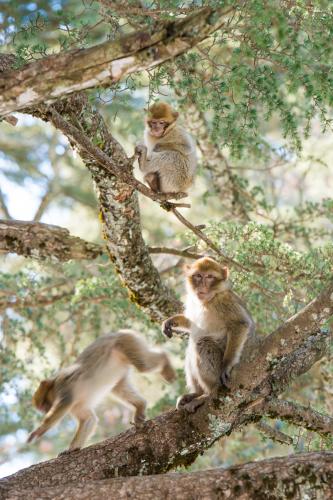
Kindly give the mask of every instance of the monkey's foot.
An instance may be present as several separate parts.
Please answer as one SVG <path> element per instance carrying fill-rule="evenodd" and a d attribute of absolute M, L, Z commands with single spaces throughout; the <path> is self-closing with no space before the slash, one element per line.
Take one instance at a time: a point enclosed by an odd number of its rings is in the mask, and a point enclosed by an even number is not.
<path fill-rule="evenodd" d="M 220 377 L 220 381 L 223 386 L 229 389 L 231 387 L 230 378 L 230 371 L 228 370 L 224 370 L 221 375 Z"/>
<path fill-rule="evenodd" d="M 190 413 L 194 413 L 197 409 L 205 403 L 208 397 L 197 397 L 183 407 L 186 411 Z"/>
<path fill-rule="evenodd" d="M 145 415 L 136 415 L 134 419 L 134 420 L 135 421 L 130 423 L 136 427 L 142 427 L 146 419 Z"/>
<path fill-rule="evenodd" d="M 177 401 L 176 406 L 177 409 L 181 409 L 183 408 L 194 399 L 198 397 L 198 394 L 196 393 L 190 393 L 179 397 Z"/>
<path fill-rule="evenodd" d="M 63 451 L 58 454 L 58 458 L 59 457 L 63 456 L 68 455 L 74 452 L 80 451 L 80 448 L 78 447 L 74 447 L 76 448 L 70 448 Z"/>

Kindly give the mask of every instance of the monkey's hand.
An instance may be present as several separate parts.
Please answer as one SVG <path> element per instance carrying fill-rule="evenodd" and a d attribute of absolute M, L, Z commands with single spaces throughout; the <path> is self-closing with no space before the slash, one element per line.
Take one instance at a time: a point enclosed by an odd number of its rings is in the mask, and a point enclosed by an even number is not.
<path fill-rule="evenodd" d="M 162 330 L 163 334 L 167 336 L 168 338 L 172 338 L 173 334 L 173 329 L 175 326 L 173 318 L 168 318 L 170 319 L 165 320 L 162 325 Z"/>
<path fill-rule="evenodd" d="M 137 145 L 136 145 L 134 153 L 137 157 L 141 158 L 141 156 L 144 156 L 147 152 L 147 147 L 145 145 L 141 144 Z"/>
<path fill-rule="evenodd" d="M 37 429 L 30 433 L 29 437 L 28 435 L 27 443 L 29 443 L 38 438 L 45 433 L 39 428 L 37 428 Z"/>
<path fill-rule="evenodd" d="M 177 332 L 176 328 L 182 331 L 189 332 L 191 327 L 191 322 L 184 315 L 180 314 L 173 316 L 162 323 L 162 331 L 168 338 L 172 338 L 173 333 L 180 333 L 182 332 Z"/>
<path fill-rule="evenodd" d="M 228 388 L 230 388 L 231 384 L 230 383 L 230 379 L 231 367 L 222 367 L 222 372 L 220 378 L 220 380 L 221 384 Z"/>

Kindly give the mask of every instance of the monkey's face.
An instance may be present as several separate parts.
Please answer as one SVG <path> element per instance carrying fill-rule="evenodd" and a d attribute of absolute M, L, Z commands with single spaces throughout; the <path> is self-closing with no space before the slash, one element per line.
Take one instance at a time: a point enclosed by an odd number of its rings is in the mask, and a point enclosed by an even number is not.
<path fill-rule="evenodd" d="M 221 282 L 221 278 L 212 271 L 205 272 L 201 272 L 197 271 L 190 277 L 192 287 L 200 301 L 206 303 L 213 299 L 216 294 L 219 290 L 219 286 Z"/>
<path fill-rule="evenodd" d="M 224 290 L 229 274 L 228 268 L 222 266 L 214 260 L 208 257 L 200 258 L 193 264 L 189 266 L 185 266 L 185 271 L 190 286 L 201 302 L 206 303 L 212 300 L 216 294 Z"/>
<path fill-rule="evenodd" d="M 166 121 L 162 119 L 152 119 L 148 121 L 148 125 L 150 130 L 150 134 L 154 137 L 159 138 L 163 136 L 165 132 L 169 125 L 170 124 Z"/>

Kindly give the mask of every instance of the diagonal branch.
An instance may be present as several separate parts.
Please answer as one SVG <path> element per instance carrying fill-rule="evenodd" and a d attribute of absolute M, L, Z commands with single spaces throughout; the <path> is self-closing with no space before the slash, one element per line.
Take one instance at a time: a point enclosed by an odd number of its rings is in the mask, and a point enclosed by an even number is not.
<path fill-rule="evenodd" d="M 283 444 L 292 445 L 293 443 L 293 438 L 290 436 L 280 431 L 269 425 L 265 422 L 261 420 L 255 424 L 256 428 L 263 434 L 270 439 L 279 443 Z"/>
<path fill-rule="evenodd" d="M 77 453 L 39 464 L 24 470 L 2 481 L 2 485 L 9 488 L 19 484 L 21 488 L 58 486 L 80 478 L 80 482 L 123 476 L 163 473 L 179 465 L 188 465 L 201 453 L 219 439 L 244 425 L 258 421 L 261 417 L 258 413 L 258 408 L 262 408 L 261 414 L 265 414 L 265 404 L 272 398 L 283 392 L 292 379 L 307 371 L 311 366 L 328 351 L 328 335 L 322 334 L 317 324 L 312 324 L 313 330 L 303 330 L 303 338 L 299 335 L 297 344 L 288 343 L 283 357 L 272 366 L 269 358 L 265 357 L 260 344 L 253 344 L 247 351 L 247 357 L 259 360 L 260 370 L 255 374 L 254 381 L 247 375 L 244 383 L 235 390 L 228 392 L 224 391 L 224 395 L 219 402 L 210 402 L 203 406 L 194 414 L 189 414 L 185 411 L 170 411 L 144 423 L 142 428 L 132 429 L 113 438 L 84 449 Z M 331 310 L 329 295 L 333 295 L 333 286 L 321 294 L 323 311 L 320 322 L 328 318 Z M 308 306 L 298 313 L 298 322 L 310 323 L 311 307 Z M 283 329 L 288 332 L 289 320 L 270 336 L 272 348 L 274 335 L 277 344 L 280 344 L 280 334 Z M 238 373 L 241 373 L 246 362 L 241 360 Z M 325 295 L 326 303 L 322 300 Z"/>
<path fill-rule="evenodd" d="M 43 58 L 26 66 L 19 70 L 5 72 L 0 79 L 0 115 L 5 115 L 13 111 L 22 109 L 42 103 L 49 103 L 74 92 L 85 89 L 106 86 L 118 81 L 127 75 L 154 67 L 187 51 L 224 25 L 224 18 L 231 12 L 237 9 L 236 5 L 223 9 L 214 9 L 207 7 L 200 9 L 196 12 L 173 22 L 165 22 L 159 30 L 152 34 L 147 31 L 140 31 L 85 49 L 76 49 Z"/>
<path fill-rule="evenodd" d="M 268 417 L 277 417 L 295 425 L 300 426 L 324 436 L 333 435 L 333 418 L 322 414 L 314 410 L 310 407 L 306 407 L 292 402 L 275 398 L 271 398 L 265 405 L 265 412 Z"/>

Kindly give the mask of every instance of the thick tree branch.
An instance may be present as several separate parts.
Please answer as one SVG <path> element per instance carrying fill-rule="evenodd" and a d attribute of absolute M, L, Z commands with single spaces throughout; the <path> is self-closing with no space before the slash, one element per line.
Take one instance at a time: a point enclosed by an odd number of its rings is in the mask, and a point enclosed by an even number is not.
<path fill-rule="evenodd" d="M 94 259 L 103 253 L 103 247 L 83 240 L 81 238 L 72 236 L 67 229 L 52 225 L 42 223 L 6 220 L 0 220 L 0 253 L 16 253 L 23 256 L 41 260 L 50 258 L 54 260 L 58 260 L 63 262 L 72 259 Z"/>
<path fill-rule="evenodd" d="M 105 42 L 87 49 L 76 49 L 43 58 L 26 66 L 19 70 L 5 72 L 0 79 L 0 115 L 5 115 L 13 111 L 18 110 L 41 103 L 49 103 L 61 97 L 83 89 L 106 86 L 118 81 L 129 74 L 154 67 L 185 52 L 223 26 L 228 13 L 235 10 L 237 5 L 226 9 L 214 9 L 206 7 L 183 19 L 164 23 L 160 29 L 153 34 L 141 31 L 121 37 L 117 40 Z M 0 64 L 0 68 L 5 65 Z"/>
<path fill-rule="evenodd" d="M 322 414 L 314 410 L 310 407 L 306 407 L 292 402 L 275 398 L 271 398 L 265 405 L 265 413 L 270 417 L 277 417 L 295 425 L 303 427 L 307 429 L 318 433 L 324 436 L 333 435 L 333 418 Z"/>
<path fill-rule="evenodd" d="M 95 498 L 102 500 L 116 499 L 121 500 L 125 499 L 164 500 L 192 500 L 196 498 L 211 499 L 238 499 L 242 500 L 268 498 L 272 499 L 293 498 L 293 500 L 303 500 L 307 498 L 331 498 L 333 494 L 333 452 L 321 452 L 319 453 L 301 453 L 285 457 L 273 458 L 230 467 L 226 470 L 222 468 L 189 473 L 169 473 L 164 475 L 98 480 L 87 482 L 78 480 L 68 485 L 62 485 L 45 489 L 34 487 L 29 490 L 23 490 L 17 485 L 10 489 L 0 486 L 0 490 L 3 499 L 46 500 L 58 500 L 71 499 L 88 500 Z"/>
<path fill-rule="evenodd" d="M 67 229 L 57 226 L 43 223 L 26 221 L 0 219 L 0 254 L 15 253 L 23 256 L 41 260 L 50 258 L 58 260 L 62 262 L 73 259 L 93 259 L 106 252 L 102 245 L 88 242 L 78 237 L 71 236 Z M 191 251 L 192 247 L 183 250 L 174 248 L 162 247 L 148 247 L 149 254 L 168 254 L 190 259 L 199 259 L 202 255 Z"/>
<path fill-rule="evenodd" d="M 237 377 L 233 383 L 237 390 L 225 392 L 219 402 L 209 402 L 203 406 L 194 414 L 189 414 L 185 411 L 172 410 L 147 422 L 139 429 L 131 429 L 111 439 L 84 449 L 74 454 L 52 460 L 21 471 L 7 479 L 3 480 L 3 484 L 13 488 L 18 484 L 22 488 L 57 486 L 76 480 L 87 481 L 122 476 L 163 473 L 177 466 L 191 463 L 198 455 L 220 438 L 249 423 L 258 421 L 265 412 L 265 404 L 284 390 L 293 378 L 305 372 L 327 352 L 329 336 L 320 331 L 316 323 L 313 331 L 306 330 L 298 339 L 298 345 L 286 343 L 289 347 L 281 359 L 272 364 L 270 358 L 264 357 L 259 342 L 246 347 L 246 357 L 260 359 L 260 368 L 255 375 L 255 386 L 247 371 L 244 383 L 239 387 Z M 297 314 L 299 322 L 310 323 L 311 307 L 307 306 Z M 274 335 L 279 344 L 281 330 L 289 328 L 288 321 L 270 336 L 272 348 Z M 323 312 L 321 319 L 329 312 L 328 303 L 322 302 Z M 247 362 L 241 360 L 238 371 L 238 378 Z M 324 291 L 321 297 L 326 296 Z"/>

